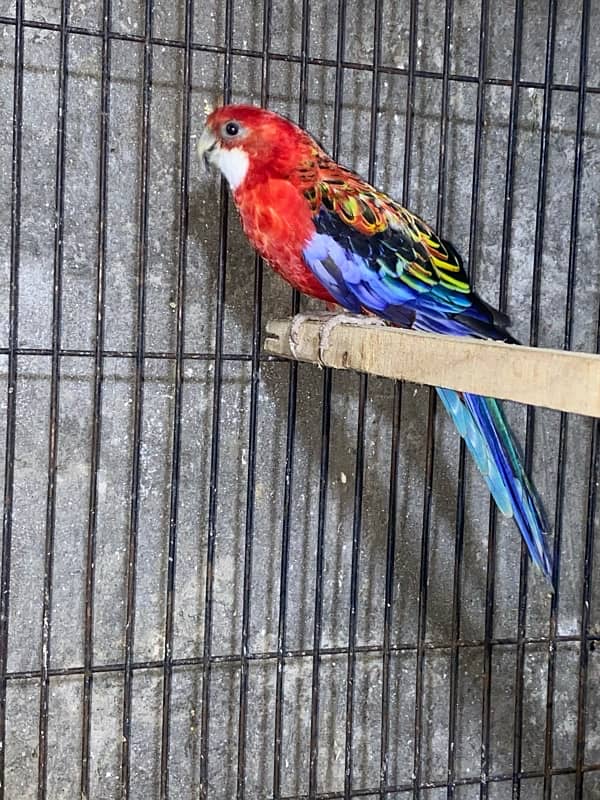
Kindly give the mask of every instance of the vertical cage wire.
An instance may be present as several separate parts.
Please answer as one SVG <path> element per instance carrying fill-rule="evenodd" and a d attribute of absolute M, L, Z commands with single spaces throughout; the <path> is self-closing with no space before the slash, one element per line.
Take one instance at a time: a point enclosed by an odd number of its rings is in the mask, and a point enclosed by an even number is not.
<path fill-rule="evenodd" d="M 571 345 L 573 325 L 573 304 L 577 257 L 576 244 L 579 221 L 579 206 L 582 165 L 583 126 L 585 115 L 585 94 L 587 75 L 587 59 L 590 5 L 586 1 L 583 5 L 581 33 L 577 119 L 572 200 L 570 227 L 567 302 L 565 321 L 564 348 L 569 349 Z M 551 766 L 553 750 L 552 731 L 554 716 L 553 700 L 554 696 L 556 662 L 555 657 L 555 644 L 557 633 L 557 619 L 559 587 L 552 598 L 550 626 L 550 635 L 554 645 L 549 652 L 548 697 L 548 706 L 546 722 L 545 765 L 545 796 L 549 796 L 552 781 L 548 772 Z M 562 414 L 560 421 L 557 484 L 557 496 L 554 519 L 554 562 L 555 566 L 554 579 L 557 584 L 560 562 L 560 545 L 562 537 L 562 519 L 561 512 L 565 497 L 565 482 L 564 457 L 568 424 L 568 415 Z M 578 744 L 577 791 L 582 791 L 582 779 Z M 585 688 L 585 680 L 582 661 L 582 670 L 580 678 L 580 687 Z M 585 741 L 585 730 L 579 727 L 580 743 Z M 582 615 L 582 633 L 587 631 L 587 623 Z M 590 476 L 596 472 L 593 461 L 590 466 Z M 594 505 L 591 501 L 588 513 L 594 514 Z M 579 708 L 583 708 L 586 700 L 581 697 Z M 582 638 L 582 654 L 587 649 Z M 585 615 L 585 603 L 590 601 L 588 597 L 584 602 L 583 613 Z M 582 723 L 578 717 L 578 727 Z"/>
<path fill-rule="evenodd" d="M 464 493 L 466 447 L 462 439 L 460 443 L 458 466 L 458 487 L 456 513 L 456 544 L 453 573 L 452 626 L 452 643 L 450 673 L 448 753 L 448 798 L 454 798 L 455 762 L 456 744 L 459 664 L 460 654 L 458 643 L 461 632 L 461 600 L 462 596 L 461 571 L 464 543 L 464 504 L 465 500 Z M 479 192 L 481 169 L 482 132 L 484 119 L 485 83 L 487 64 L 487 47 L 489 28 L 489 3 L 484 0 L 481 5 L 480 40 L 478 59 L 478 78 L 475 120 L 472 193 L 470 216 L 468 263 L 473 265 L 477 262 L 475 256 L 479 203 Z M 475 270 L 471 268 L 470 275 L 471 284 L 475 287 L 477 278 Z"/>
<path fill-rule="evenodd" d="M 93 682 L 93 634 L 96 544 L 97 540 L 98 479 L 102 430 L 102 407 L 103 393 L 106 274 L 106 240 L 108 173 L 108 145 L 110 110 L 111 26 L 111 0 L 105 0 L 103 9 L 101 72 L 100 162 L 99 166 L 96 289 L 95 296 L 96 320 L 94 342 L 94 380 L 88 523 L 86 548 L 85 587 L 84 679 L 83 686 L 81 752 L 81 776 L 80 791 L 83 796 L 89 794 L 90 776 L 90 744 Z M 124 683 L 127 687 L 127 668 L 124 664 Z M 132 508 L 136 507 L 134 491 L 132 492 Z M 124 715 L 123 728 L 129 723 Z M 123 752 L 127 752 L 125 742 Z"/>
<path fill-rule="evenodd" d="M 558 420 L 556 494 L 553 512 L 555 593 L 548 599 L 546 635 L 531 634 L 528 615 L 541 596 L 521 545 L 514 636 L 496 636 L 498 519 L 491 503 L 487 533 L 482 636 L 473 638 L 466 624 L 467 459 L 463 443 L 458 446 L 454 529 L 456 541 L 451 560 L 449 634 L 441 639 L 428 636 L 437 589 L 432 581 L 431 552 L 436 542 L 435 477 L 444 456 L 434 390 L 427 390 L 422 436 L 426 449 L 420 481 L 423 508 L 417 540 L 415 636 L 396 635 L 399 543 L 402 529 L 399 461 L 405 429 L 406 388 L 397 383 L 390 392 L 390 438 L 384 465 L 386 516 L 380 640 L 364 641 L 360 632 L 361 586 L 373 541 L 366 526 L 370 456 L 369 402 L 377 390 L 365 375 L 357 378 L 352 399 L 357 413 L 351 438 L 353 466 L 343 646 L 326 640 L 331 501 L 338 387 L 332 370 L 324 369 L 313 411 L 318 433 L 308 646 L 290 645 L 295 608 L 290 603 L 295 501 L 304 488 L 297 476 L 308 381 L 295 362 L 285 366 L 261 352 L 261 335 L 268 296 L 262 261 L 253 256 L 249 347 L 230 350 L 226 342 L 227 290 L 236 238 L 226 186 L 221 183 L 218 200 L 216 290 L 212 298 L 214 347 L 189 348 L 186 340 L 192 218 L 195 66 L 210 57 L 219 60 L 223 101 L 235 96 L 235 64 L 242 58 L 259 66 L 257 102 L 269 108 L 275 95 L 273 73 L 282 64 L 294 69 L 298 121 L 306 126 L 317 73 L 326 68 L 335 76 L 331 104 L 332 155 L 343 160 L 349 88 L 356 73 L 369 86 L 367 179 L 376 183 L 380 161 L 382 80 L 403 79 L 404 162 L 399 197 L 408 205 L 416 182 L 414 163 L 417 82 L 430 81 L 440 86 L 440 103 L 428 124 L 439 127 L 435 223 L 442 234 L 449 214 L 451 98 L 458 87 L 473 85 L 475 93 L 468 257 L 473 283 L 480 283 L 477 266 L 487 101 L 490 87 L 505 87 L 509 92 L 498 305 L 509 305 L 520 121 L 526 91 L 541 92 L 529 334 L 532 345 L 542 341 L 542 279 L 555 92 L 571 93 L 577 100 L 571 185 L 563 345 L 573 347 L 580 242 L 588 105 L 600 92 L 590 81 L 590 49 L 598 19 L 589 0 L 582 0 L 579 17 L 577 81 L 569 85 L 555 82 L 560 5 L 554 0 L 547 7 L 543 80 L 523 79 L 526 3 L 515 0 L 510 79 L 492 77 L 489 68 L 492 3 L 481 0 L 476 75 L 456 71 L 452 47 L 459 16 L 453 0 L 444 3 L 439 70 L 422 67 L 422 30 L 431 23 L 425 2 L 407 1 L 407 64 L 390 66 L 382 51 L 389 4 L 377 0 L 373 6 L 372 53 L 359 62 L 348 55 L 356 4 L 347 0 L 324 4 L 336 27 L 332 54 L 315 56 L 314 16 L 320 4 L 304 0 L 293 8 L 301 15 L 297 49 L 274 46 L 274 31 L 285 4 L 272 0 L 255 3 L 261 30 L 259 47 L 238 43 L 236 23 L 242 11 L 234 0 L 221 4 L 223 39 L 204 42 L 196 31 L 198 4 L 188 0 L 182 7 L 179 38 L 158 34 L 163 8 L 153 0 L 140 2 L 142 29 L 119 29 L 113 0 L 98 2 L 99 25 L 73 23 L 73 3 L 62 0 L 56 21 L 39 18 L 20 0 L 0 15 L 0 24 L 14 37 L 10 185 L 7 337 L 0 350 L 5 361 L 6 399 L 2 549 L 0 580 L 0 799 L 10 800 L 13 763 L 7 763 L 7 746 L 16 734 L 9 712 L 11 689 L 37 684 L 36 766 L 24 796 L 51 799 L 56 746 L 53 688 L 74 677 L 80 681 L 78 760 L 80 796 L 94 797 L 98 677 L 112 674 L 119 678 L 118 797 L 139 797 L 140 768 L 132 741 L 142 696 L 135 681 L 145 673 L 159 676 L 160 713 L 153 723 L 158 743 L 154 757 L 155 797 L 183 797 L 174 757 L 192 759 L 176 735 L 176 718 L 186 701 L 176 683 L 177 669 L 190 669 L 199 697 L 195 781 L 184 789 L 190 797 L 223 798 L 218 777 L 219 760 L 231 764 L 233 792 L 239 800 L 253 795 L 255 736 L 268 740 L 268 782 L 262 795 L 278 800 L 366 797 L 495 797 L 495 786 L 525 798 L 535 785 L 546 800 L 560 793 L 559 782 L 567 778 L 575 798 L 592 797 L 600 769 L 590 725 L 595 641 L 593 577 L 598 463 L 598 425 L 591 425 L 583 556 L 578 633 L 560 633 L 561 568 L 569 532 L 564 527 L 570 418 L 563 413 Z M 36 344 L 22 343 L 19 324 L 22 256 L 23 140 L 26 57 L 30 34 L 55 35 L 57 84 L 53 199 L 54 231 L 49 338 Z M 98 42 L 100 48 L 98 166 L 93 336 L 90 348 L 64 346 L 68 139 L 74 121 L 70 103 L 71 55 L 76 38 Z M 82 658 L 56 667 L 54 617 L 58 499 L 66 358 L 92 364 L 89 469 L 83 573 Z M 115 41 L 142 52 L 137 195 L 134 332 L 132 348 L 109 349 L 106 336 L 111 133 L 117 124 L 111 106 Z M 20 393 L 27 358 L 46 365 L 49 391 L 42 571 L 35 667 L 21 668 L 11 635 L 11 591 L 20 577 L 13 568 L 15 483 L 18 479 Z M 132 364 L 129 494 L 123 594 L 123 646 L 110 663 L 96 661 L 97 569 L 102 452 L 108 445 L 104 401 L 106 364 L 121 358 Z M 160 125 L 155 54 L 165 49 L 181 57 L 176 217 L 171 221 L 178 241 L 173 273 L 173 347 L 161 350 L 148 347 L 151 224 L 153 139 Z M 198 654 L 178 656 L 177 629 L 181 505 L 186 369 L 191 362 L 211 365 L 211 433 L 201 447 L 208 451 L 207 512 L 197 539 L 206 568 L 200 577 L 202 633 Z M 168 522 L 162 558 L 160 658 L 139 658 L 139 545 L 144 531 L 140 515 L 145 490 L 143 461 L 150 361 L 167 363 L 172 396 L 166 448 Z M 233 651 L 221 653 L 215 644 L 219 557 L 227 546 L 221 532 L 227 377 L 228 363 L 249 366 L 245 477 L 239 535 L 242 541 L 236 641 Z M 284 368 L 281 514 L 273 535 L 279 537 L 274 594 L 274 644 L 254 649 L 255 598 L 262 590 L 255 577 L 262 523 L 256 510 L 261 487 L 261 418 L 266 367 Z M 465 774 L 458 756 L 462 719 L 461 657 L 468 651 L 481 653 L 482 675 L 479 701 L 478 774 Z M 498 651 L 514 655 L 510 767 L 497 767 L 494 749 L 494 670 Z M 431 710 L 429 657 L 448 657 L 446 728 L 442 733 L 445 770 L 443 780 L 430 769 L 425 734 Z M 537 769 L 527 766 L 526 706 L 530 647 L 543 647 L 545 716 L 541 762 Z M 578 654 L 573 760 L 569 762 L 557 743 L 558 695 L 562 679 L 558 647 L 570 643 Z M 365 783 L 360 749 L 366 746 L 357 671 L 370 656 L 377 662 L 379 716 L 372 730 L 377 778 Z M 223 666 L 235 676 L 227 757 L 215 742 L 215 726 L 221 723 L 213 688 Z M 395 706 L 410 718 L 412 772 L 407 779 L 395 779 Z M 271 727 L 261 731 L 255 719 L 254 666 L 273 667 L 264 702 Z M 341 696 L 336 742 L 327 740 L 323 716 L 332 714 L 330 672 L 323 664 L 334 656 Z M 525 461 L 531 468 L 537 415 L 528 408 L 525 429 Z M 290 705 L 299 672 L 310 662 L 303 680 L 305 707 Z M 296 760 L 289 750 L 302 722 L 307 735 Z M 414 666 L 399 680 L 397 663 L 406 654 Z M 414 691 L 414 705 L 393 702 L 395 695 Z M 326 778 L 337 758 L 343 763 L 338 778 Z M 289 308 L 296 314 L 302 302 L 294 291 Z"/>
<path fill-rule="evenodd" d="M 46 789 L 47 777 L 47 749 L 49 698 L 49 670 L 50 666 L 52 590 L 56 513 L 57 439 L 58 431 L 60 364 L 59 352 L 61 340 L 61 313 L 63 250 L 65 156 L 65 131 L 67 88 L 67 68 L 68 62 L 66 25 L 68 16 L 68 3 L 64 1 L 61 8 L 57 126 L 55 192 L 55 228 L 53 278 L 54 287 L 52 317 L 52 345 L 51 388 L 48 454 L 48 484 L 46 514 L 44 584 L 41 639 L 42 643 L 41 662 L 38 752 L 38 794 L 42 796 Z"/>
<path fill-rule="evenodd" d="M 591 575 L 594 550 L 594 528 L 593 521 L 596 511 L 596 477 L 598 473 L 598 427 L 596 421 L 593 427 L 589 475 L 586 535 L 584 557 L 584 571 L 582 592 L 578 706 L 577 725 L 576 792 L 583 795 L 583 765 L 585 760 L 587 679 L 590 625 Z M 573 317 L 573 301 L 577 262 L 577 235 L 580 229 L 580 218 L 579 213 L 580 201 L 588 58 L 590 13 L 590 4 L 586 1 L 583 5 L 581 31 L 576 139 L 570 229 L 568 291 L 565 318 L 565 329 L 564 348 L 570 348 L 572 339 Z M 565 497 L 563 487 L 564 473 L 561 469 L 557 478 L 559 484 L 556 508 L 555 553 L 559 548 L 562 533 L 560 510 Z M 568 418 L 565 414 L 561 417 L 559 461 L 561 465 Z M 547 744 L 545 770 L 548 775 L 552 756 L 552 741 L 547 732 Z M 551 635 L 556 638 L 556 604 L 551 619 Z M 548 684 L 548 696 L 552 696 L 554 676 L 553 661 Z M 551 728 L 553 719 L 550 703 L 547 726 Z M 549 792 L 552 778 L 545 780 Z M 600 340 L 597 335 L 596 349 L 600 351 Z M 558 578 L 559 564 L 556 557 L 556 572 Z"/>
<path fill-rule="evenodd" d="M 153 21 L 153 3 L 146 3 L 145 12 L 142 119 L 142 144 L 140 155 L 139 215 L 136 314 L 136 341 L 132 457 L 128 541 L 127 548 L 125 654 L 125 663 L 122 708 L 122 734 L 123 746 L 121 750 L 120 765 L 121 790 L 124 798 L 130 797 L 131 747 L 131 726 L 133 683 L 132 665 L 134 658 L 137 556 L 138 548 L 140 475 L 142 432 L 144 405 L 145 356 L 146 346 L 145 342 L 146 276 L 148 253 L 149 158 L 152 106 L 152 52 L 151 41 Z M 108 13 L 113 9 L 105 6 L 105 25 Z M 161 789 L 164 775 L 161 770 Z"/>
<path fill-rule="evenodd" d="M 7 406 L 3 505 L 2 560 L 0 578 L 0 742 L 6 742 L 6 715 L 8 655 L 8 621 L 10 594 L 13 495 L 14 475 L 16 419 L 16 398 L 18 329 L 18 296 L 21 198 L 23 88 L 23 55 L 24 5 L 22 0 L 15 7 L 15 59 L 13 83 L 13 104 L 10 233 L 9 326 L 8 333 Z M 5 773 L 5 748 L 0 746 L 0 773 Z M 0 786 L 0 797 L 4 795 L 3 782 Z"/>
<path fill-rule="evenodd" d="M 207 562 L 205 596 L 203 657 L 202 674 L 202 706 L 200 736 L 201 743 L 200 760 L 200 798 L 208 797 L 209 710 L 210 704 L 211 659 L 211 643 L 213 608 L 213 569 L 216 540 L 216 522 L 219 460 L 219 438 L 221 414 L 222 375 L 223 365 L 223 339 L 227 237 L 227 218 L 228 200 L 223 180 L 220 190 L 219 247 L 218 265 L 217 310 L 215 333 L 215 361 L 213 391 L 213 419 L 211 436 L 210 487 L 210 500 L 208 521 Z M 225 10 L 225 46 L 223 76 L 223 102 L 228 102 L 230 96 L 232 60 L 233 6 L 232 0 L 227 0 Z"/>
<path fill-rule="evenodd" d="M 171 465 L 168 557 L 164 638 L 162 709 L 160 794 L 166 798 L 169 794 L 169 768 L 170 718 L 172 698 L 173 662 L 174 599 L 176 574 L 178 503 L 179 494 L 181 439 L 181 423 L 183 396 L 184 314 L 184 302 L 186 283 L 188 224 L 189 206 L 188 201 L 189 189 L 192 55 L 191 44 L 193 37 L 193 0 L 185 0 L 183 85 L 180 180 L 180 193 L 178 231 L 179 246 L 177 272 L 176 305 L 176 338 L 175 381 Z M 145 29 L 149 35 L 149 26 Z"/>

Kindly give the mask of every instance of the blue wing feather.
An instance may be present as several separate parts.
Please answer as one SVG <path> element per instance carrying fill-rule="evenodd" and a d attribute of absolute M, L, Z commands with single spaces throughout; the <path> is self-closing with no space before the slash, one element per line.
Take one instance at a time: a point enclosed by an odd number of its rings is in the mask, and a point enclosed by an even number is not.
<path fill-rule="evenodd" d="M 430 239 L 434 246 L 444 247 L 458 278 L 451 275 L 441 276 L 432 258 L 408 229 L 389 226 L 370 235 L 343 220 L 333 208 L 320 207 L 314 218 L 316 231 L 305 247 L 303 254 L 306 263 L 317 278 L 343 307 L 354 312 L 369 311 L 398 326 L 439 334 L 482 337 L 515 342 L 505 329 L 508 319 L 490 307 L 469 289 L 460 258 L 450 243 Z M 534 562 L 551 581 L 552 565 L 545 534 L 546 528 L 537 498 L 520 461 L 515 445 L 498 403 L 494 399 L 438 388 L 439 396 L 464 439 L 501 512 L 515 519 Z"/>
<path fill-rule="evenodd" d="M 479 335 L 506 340 L 512 339 L 505 330 L 494 325 L 494 312 L 469 290 L 459 256 L 451 249 L 461 281 L 455 281 L 459 288 L 444 282 L 431 267 L 426 249 L 407 231 L 389 226 L 383 231 L 368 235 L 346 223 L 332 210 L 322 208 L 314 218 L 316 231 L 305 247 L 303 253 L 305 261 L 317 278 L 324 284 L 339 303 L 349 310 L 368 310 L 399 326 L 438 333 L 458 335 Z"/>

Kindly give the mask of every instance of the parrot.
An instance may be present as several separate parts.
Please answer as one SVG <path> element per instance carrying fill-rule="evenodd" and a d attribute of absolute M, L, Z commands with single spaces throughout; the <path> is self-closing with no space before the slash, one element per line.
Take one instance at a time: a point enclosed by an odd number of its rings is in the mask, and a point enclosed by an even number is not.
<path fill-rule="evenodd" d="M 435 334 L 481 338 L 519 344 L 508 332 L 510 317 L 488 304 L 472 290 L 460 255 L 451 243 L 437 235 L 429 224 L 349 169 L 334 161 L 309 133 L 285 117 L 264 108 L 245 104 L 226 104 L 210 112 L 198 141 L 198 153 L 208 167 L 216 167 L 227 182 L 245 233 L 254 249 L 279 275 L 300 292 L 353 313 L 379 317 L 385 324 Z M 535 488 L 527 475 L 519 451 L 498 400 L 436 386 L 439 397 L 466 444 L 501 513 L 515 521 L 532 560 L 552 586 L 552 561 L 547 542 L 548 530 Z"/>

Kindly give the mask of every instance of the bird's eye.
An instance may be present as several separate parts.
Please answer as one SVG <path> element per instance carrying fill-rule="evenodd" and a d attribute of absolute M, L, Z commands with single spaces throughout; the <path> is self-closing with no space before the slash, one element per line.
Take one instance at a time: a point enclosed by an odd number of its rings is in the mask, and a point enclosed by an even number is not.
<path fill-rule="evenodd" d="M 225 132 L 228 137 L 235 137 L 239 132 L 239 127 L 238 123 L 231 121 L 226 124 L 225 128 Z"/>

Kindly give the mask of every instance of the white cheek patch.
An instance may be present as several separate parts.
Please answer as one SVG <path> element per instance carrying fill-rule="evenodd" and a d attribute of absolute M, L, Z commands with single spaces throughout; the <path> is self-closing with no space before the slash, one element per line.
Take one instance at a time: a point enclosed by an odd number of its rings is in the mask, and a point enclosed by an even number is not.
<path fill-rule="evenodd" d="M 248 155 L 240 148 L 217 148 L 211 155 L 211 160 L 220 170 L 227 180 L 232 191 L 235 191 L 243 182 L 247 174 L 249 163 Z"/>

